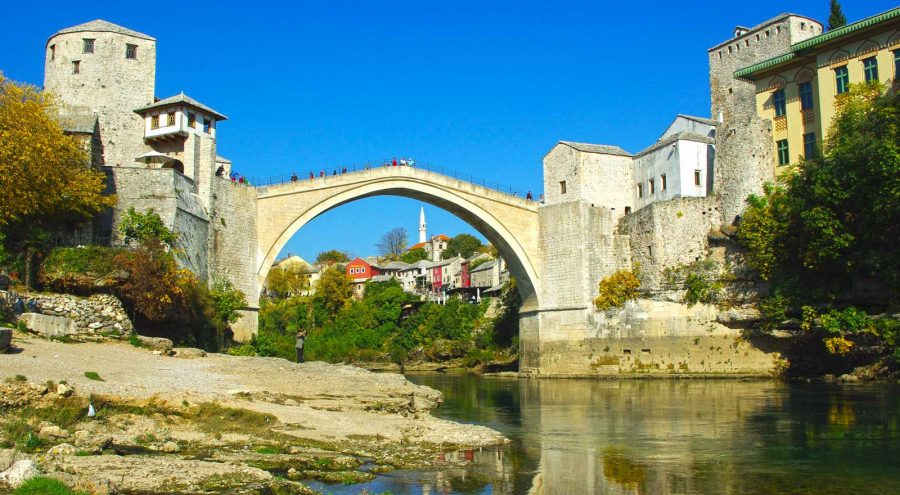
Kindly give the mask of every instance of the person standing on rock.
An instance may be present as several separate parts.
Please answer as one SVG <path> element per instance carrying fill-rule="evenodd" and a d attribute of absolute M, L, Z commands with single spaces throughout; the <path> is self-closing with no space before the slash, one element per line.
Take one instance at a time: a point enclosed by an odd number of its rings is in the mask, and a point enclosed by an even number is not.
<path fill-rule="evenodd" d="M 296 335 L 296 339 L 295 344 L 297 356 L 297 363 L 303 363 L 304 361 L 303 351 L 306 334 L 306 330 L 299 330 Z"/>

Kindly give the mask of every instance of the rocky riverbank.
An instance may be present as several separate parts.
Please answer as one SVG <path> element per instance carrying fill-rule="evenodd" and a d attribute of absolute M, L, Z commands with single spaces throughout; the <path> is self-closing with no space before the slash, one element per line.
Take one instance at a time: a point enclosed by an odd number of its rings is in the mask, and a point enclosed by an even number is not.
<path fill-rule="evenodd" d="M 121 343 L 63 344 L 16 332 L 13 353 L 0 355 L 0 412 L 5 420 L 0 428 L 0 471 L 30 463 L 40 472 L 92 493 L 220 493 L 237 489 L 247 493 L 313 493 L 301 483 L 307 479 L 341 482 L 366 481 L 377 471 L 413 467 L 425 468 L 442 453 L 468 447 L 495 445 L 506 441 L 499 433 L 484 427 L 459 424 L 435 418 L 429 413 L 443 401 L 440 392 L 410 383 L 400 375 L 373 373 L 349 366 L 320 363 L 296 364 L 280 359 L 177 353 L 186 358 L 170 357 Z"/>

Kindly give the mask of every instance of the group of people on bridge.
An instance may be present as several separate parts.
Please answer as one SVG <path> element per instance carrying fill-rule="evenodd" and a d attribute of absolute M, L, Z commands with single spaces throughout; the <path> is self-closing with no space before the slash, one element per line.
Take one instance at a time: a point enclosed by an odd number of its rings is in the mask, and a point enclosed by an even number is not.
<path fill-rule="evenodd" d="M 383 166 L 387 167 L 394 166 L 407 166 L 411 167 L 415 166 L 416 161 L 412 159 L 402 158 L 398 161 L 398 158 L 393 158 L 390 162 L 386 161 L 384 162 Z M 343 167 L 339 170 L 337 169 L 333 169 L 332 176 L 343 175 L 348 173 L 347 167 Z M 318 174 L 319 179 L 327 177 L 327 170 L 323 169 Z M 291 182 L 296 182 L 300 179 L 295 171 L 290 178 Z M 314 172 L 310 170 L 309 173 L 309 180 L 314 180 L 315 176 Z M 371 166 L 367 163 L 364 170 L 370 170 Z"/>

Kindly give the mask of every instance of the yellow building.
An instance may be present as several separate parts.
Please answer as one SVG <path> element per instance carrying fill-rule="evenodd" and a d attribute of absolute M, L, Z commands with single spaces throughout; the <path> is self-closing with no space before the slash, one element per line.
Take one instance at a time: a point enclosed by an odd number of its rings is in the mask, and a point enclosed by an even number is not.
<path fill-rule="evenodd" d="M 781 172 L 788 166 L 812 155 L 825 139 L 835 112 L 835 97 L 848 90 L 849 84 L 870 81 L 879 81 L 891 87 L 897 87 L 900 67 L 900 7 L 839 28 L 791 45 L 789 52 L 736 71 L 735 77 L 754 82 L 756 87 L 756 106 L 759 117 L 772 121 L 772 142 L 776 171 Z"/>

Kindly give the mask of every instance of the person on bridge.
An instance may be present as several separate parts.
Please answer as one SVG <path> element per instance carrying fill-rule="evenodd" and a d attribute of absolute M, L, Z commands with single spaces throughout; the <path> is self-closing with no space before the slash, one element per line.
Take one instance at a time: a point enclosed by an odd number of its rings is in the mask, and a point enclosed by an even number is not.
<path fill-rule="evenodd" d="M 314 179 L 314 175 L 312 171 L 310 171 L 309 174 L 309 179 L 312 180 Z"/>
<path fill-rule="evenodd" d="M 407 160 L 405 158 L 401 158 L 399 162 L 400 164 L 400 166 L 406 166 L 407 164 Z"/>
<path fill-rule="evenodd" d="M 530 201 L 533 200 L 533 196 L 531 191 L 528 191 L 526 197 L 526 199 Z"/>
<path fill-rule="evenodd" d="M 291 182 L 297 182 L 298 178 L 296 173 L 293 173 L 291 177 Z"/>
<path fill-rule="evenodd" d="M 348 168 L 344 167 L 341 172 L 342 175 L 347 173 L 347 169 Z"/>
<path fill-rule="evenodd" d="M 320 178 L 324 178 L 325 174 L 325 172 L 326 171 L 322 170 L 319 175 Z"/>
<path fill-rule="evenodd" d="M 297 356 L 297 363 L 303 363 L 304 359 L 303 352 L 306 335 L 307 335 L 305 330 L 299 330 L 296 335 L 295 344 Z"/>
<path fill-rule="evenodd" d="M 398 163 L 396 158 L 393 158 L 392 162 L 392 166 L 396 166 L 395 167 L 399 164 Z"/>

